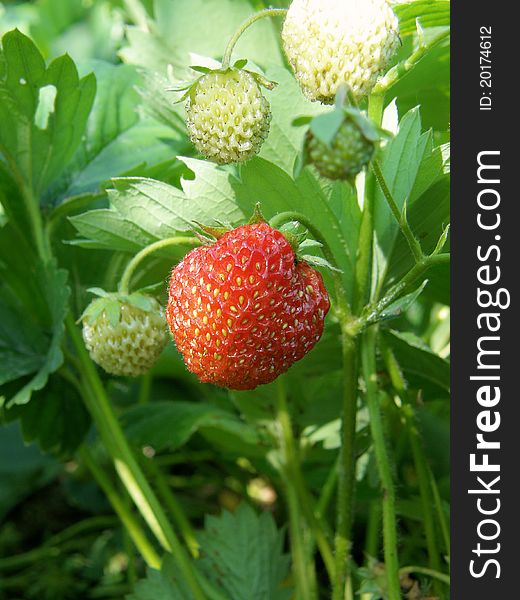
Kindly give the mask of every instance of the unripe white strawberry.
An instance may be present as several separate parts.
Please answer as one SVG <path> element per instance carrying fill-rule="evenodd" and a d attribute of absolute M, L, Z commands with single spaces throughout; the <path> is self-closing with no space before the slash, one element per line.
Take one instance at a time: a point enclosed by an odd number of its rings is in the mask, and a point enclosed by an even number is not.
<path fill-rule="evenodd" d="M 133 294 L 124 298 L 108 294 L 91 302 L 83 315 L 83 339 L 92 359 L 107 372 L 113 375 L 137 377 L 148 371 L 158 359 L 168 340 L 168 335 L 162 309 L 156 299 L 140 294 Z"/>
<path fill-rule="evenodd" d="M 269 104 L 262 94 L 258 81 L 253 74 L 240 69 L 230 68 L 210 72 L 199 79 L 190 90 L 186 107 L 188 132 L 192 142 L 204 157 L 219 164 L 236 163 L 246 161 L 258 153 L 263 142 L 268 135 L 271 116 Z"/>
<path fill-rule="evenodd" d="M 370 93 L 378 78 L 387 67 L 399 44 L 398 21 L 387 0 L 292 0 L 283 27 L 282 36 L 285 52 L 304 94 L 311 100 L 331 104 L 340 86 L 346 83 L 357 100 Z"/>

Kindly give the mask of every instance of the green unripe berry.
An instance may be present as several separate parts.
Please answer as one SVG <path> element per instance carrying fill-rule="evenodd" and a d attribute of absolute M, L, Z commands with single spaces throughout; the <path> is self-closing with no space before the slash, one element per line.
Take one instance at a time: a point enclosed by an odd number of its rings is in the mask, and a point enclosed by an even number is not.
<path fill-rule="evenodd" d="M 83 338 L 93 361 L 111 375 L 136 377 L 148 371 L 158 359 L 168 340 L 168 334 L 161 306 L 155 299 L 145 296 L 140 297 L 146 301 L 147 309 L 140 308 L 134 304 L 101 298 L 94 300 L 88 308 L 83 319 Z M 115 306 L 116 315 L 111 314 Z"/>
<path fill-rule="evenodd" d="M 374 142 L 367 139 L 353 119 L 347 116 L 337 131 L 330 144 L 326 144 L 315 136 L 309 130 L 306 141 L 306 149 L 309 162 L 313 164 L 322 176 L 335 180 L 352 180 L 372 159 L 375 149 Z"/>
<path fill-rule="evenodd" d="M 204 157 L 219 164 L 239 163 L 248 160 L 258 153 L 261 146 L 268 134 L 271 117 L 269 104 L 261 92 L 260 86 L 252 75 L 245 71 L 236 69 L 229 69 L 225 71 L 213 71 L 200 78 L 190 91 L 186 107 L 188 132 L 192 142 Z"/>

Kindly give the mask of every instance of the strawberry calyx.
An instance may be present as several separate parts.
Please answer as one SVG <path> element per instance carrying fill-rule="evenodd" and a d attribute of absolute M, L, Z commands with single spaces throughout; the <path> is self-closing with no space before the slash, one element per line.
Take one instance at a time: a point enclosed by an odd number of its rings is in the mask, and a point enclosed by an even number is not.
<path fill-rule="evenodd" d="M 125 294 L 118 292 L 114 292 L 110 293 L 100 288 L 89 288 L 87 291 L 97 296 L 87 307 L 78 320 L 88 323 L 93 323 L 98 317 L 104 313 L 109 323 L 112 327 L 116 327 L 119 323 L 121 319 L 121 307 L 124 305 L 130 305 L 144 312 L 148 312 L 152 313 L 157 311 L 157 301 L 152 297 L 139 292 L 134 292 L 130 294 Z"/>
<path fill-rule="evenodd" d="M 193 70 L 201 75 L 192 80 L 181 82 L 177 85 L 171 86 L 166 91 L 179 92 L 184 92 L 180 98 L 173 103 L 178 104 L 183 102 L 189 98 L 193 101 L 196 89 L 200 82 L 209 74 L 215 74 L 232 75 L 235 73 L 244 72 L 251 76 L 258 85 L 272 91 L 278 84 L 268 79 L 263 75 L 257 72 L 242 68 L 248 63 L 247 59 L 236 60 L 232 67 L 221 67 L 214 69 L 208 67 L 195 65 L 189 66 Z"/>
<path fill-rule="evenodd" d="M 298 220 L 292 220 L 283 224 L 277 229 L 285 238 L 290 245 L 295 255 L 295 262 L 305 262 L 313 266 L 327 269 L 332 271 L 341 272 L 337 268 L 332 265 L 324 258 L 308 253 L 314 250 L 318 250 L 323 247 L 322 243 L 309 237 L 309 231 Z M 206 225 L 196 222 L 194 223 L 199 231 L 194 230 L 194 235 L 201 241 L 203 245 L 212 245 L 220 239 L 227 233 L 237 227 L 229 226 L 217 221 L 217 225 Z M 261 203 L 255 203 L 254 211 L 246 224 L 251 225 L 264 223 L 270 224 L 261 211 Z"/>

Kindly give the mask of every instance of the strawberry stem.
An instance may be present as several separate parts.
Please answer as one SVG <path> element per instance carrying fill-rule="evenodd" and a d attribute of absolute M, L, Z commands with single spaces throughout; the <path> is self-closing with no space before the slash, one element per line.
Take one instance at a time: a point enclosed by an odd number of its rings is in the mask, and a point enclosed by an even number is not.
<path fill-rule="evenodd" d="M 173 237 L 160 240 L 149 245 L 144 248 L 134 256 L 132 260 L 128 264 L 122 276 L 119 286 L 119 293 L 125 295 L 129 293 L 131 279 L 140 262 L 149 255 L 157 251 L 170 246 L 185 245 L 199 245 L 200 241 L 194 237 Z"/>
<path fill-rule="evenodd" d="M 384 557 L 387 585 L 388 600 L 402 600 L 399 577 L 399 564 L 397 546 L 397 528 L 395 491 L 392 474 L 391 462 L 386 444 L 380 406 L 376 367 L 376 342 L 379 329 L 375 326 L 366 331 L 362 339 L 361 350 L 362 369 L 366 387 L 366 400 L 369 416 L 370 426 L 377 466 L 382 489 L 383 533 L 383 543 Z"/>
<path fill-rule="evenodd" d="M 65 321 L 67 331 L 78 356 L 81 367 L 82 380 L 86 390 L 84 397 L 87 408 L 91 414 L 104 444 L 114 462 L 115 468 L 122 482 L 135 504 L 157 539 L 166 551 L 171 552 L 193 595 L 194 600 L 207 600 L 189 557 L 172 527 L 160 503 L 143 473 L 130 447 L 94 365 L 86 349 L 78 329 L 70 312 Z"/>
<path fill-rule="evenodd" d="M 232 37 L 226 48 L 222 62 L 222 69 L 226 69 L 230 67 L 231 55 L 236 44 L 244 32 L 253 24 L 257 21 L 263 18 L 268 17 L 284 16 L 287 12 L 287 9 L 271 9 L 267 8 L 251 16 L 245 21 L 242 24 Z"/>
<path fill-rule="evenodd" d="M 294 577 L 298 600 L 314 600 L 316 594 L 312 587 L 310 573 L 310 566 L 305 551 L 305 545 L 303 537 L 303 523 L 300 507 L 300 500 L 296 483 L 299 457 L 297 453 L 287 401 L 286 392 L 282 376 L 277 379 L 277 419 L 280 429 L 280 444 L 283 458 L 282 469 L 289 514 L 291 549 L 293 561 Z"/>
<path fill-rule="evenodd" d="M 155 569 L 160 569 L 161 559 L 142 530 L 138 521 L 115 489 L 109 478 L 105 472 L 98 464 L 87 446 L 84 444 L 78 453 L 83 463 L 91 473 L 94 478 L 107 497 L 114 510 L 120 519 L 133 542 L 148 566 Z"/>
<path fill-rule="evenodd" d="M 427 44 L 421 44 L 415 52 L 404 61 L 400 62 L 387 72 L 385 76 L 381 78 L 374 88 L 372 93 L 376 95 L 382 95 L 407 74 L 410 70 L 414 68 L 427 53 L 441 43 L 450 36 L 450 32 L 448 28 Z"/>
<path fill-rule="evenodd" d="M 372 164 L 372 169 L 376 179 L 391 210 L 396 220 L 400 227 L 401 231 L 407 242 L 414 257 L 416 263 L 421 261 L 424 256 L 419 241 L 417 240 L 410 227 L 405 212 L 401 212 L 392 194 L 383 174 L 381 167 L 378 161 L 376 159 Z"/>

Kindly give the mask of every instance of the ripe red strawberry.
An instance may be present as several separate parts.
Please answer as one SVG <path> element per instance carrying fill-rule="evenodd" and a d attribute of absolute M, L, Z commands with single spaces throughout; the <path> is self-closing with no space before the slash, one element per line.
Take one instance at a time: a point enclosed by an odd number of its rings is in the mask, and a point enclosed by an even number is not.
<path fill-rule="evenodd" d="M 178 349 L 183 356 L 188 369 L 197 375 L 202 382 L 239 390 L 247 390 L 272 381 L 312 349 L 322 335 L 324 318 L 330 306 L 327 292 L 320 274 L 303 261 L 297 261 L 292 247 L 282 234 L 265 223 L 245 225 L 224 234 L 216 243 L 193 250 L 173 269 L 170 283 L 167 319 Z"/>

